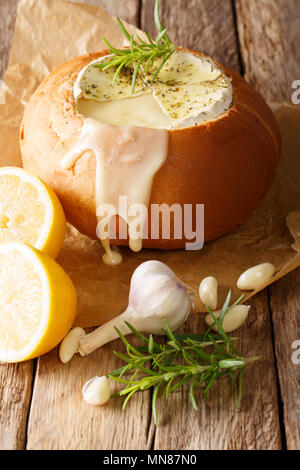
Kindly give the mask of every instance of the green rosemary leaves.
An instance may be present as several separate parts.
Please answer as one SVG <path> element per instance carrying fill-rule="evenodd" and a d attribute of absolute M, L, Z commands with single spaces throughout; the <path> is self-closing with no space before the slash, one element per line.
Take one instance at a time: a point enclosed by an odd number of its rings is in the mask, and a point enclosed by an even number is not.
<path fill-rule="evenodd" d="M 152 78 L 152 83 L 154 82 L 159 72 L 172 54 L 175 52 L 176 48 L 168 36 L 166 28 L 163 27 L 159 14 L 159 1 L 156 0 L 154 12 L 154 18 L 158 33 L 157 38 L 153 41 L 146 32 L 147 42 L 139 36 L 135 38 L 127 30 L 121 20 L 117 17 L 117 21 L 123 34 L 130 43 L 129 48 L 123 49 L 118 49 L 114 47 L 104 38 L 103 39 L 107 46 L 111 56 L 107 57 L 105 61 L 95 64 L 94 67 L 106 70 L 110 68 L 114 68 L 115 72 L 112 84 L 114 84 L 117 78 L 123 69 L 128 69 L 132 75 L 132 94 L 134 93 L 136 84 L 137 77 L 142 65 L 144 73 L 151 68 Z M 157 68 L 153 70 L 154 63 L 156 65 L 159 58 Z"/>
<path fill-rule="evenodd" d="M 240 406 L 242 390 L 242 376 L 247 363 L 257 360 L 257 358 L 246 359 L 237 351 L 233 344 L 233 339 L 226 334 L 222 327 L 224 317 L 242 298 L 229 307 L 231 292 L 229 292 L 218 320 L 208 308 L 215 322 L 202 334 L 177 334 L 172 332 L 167 323 L 163 331 L 167 340 L 166 344 L 160 344 L 155 341 L 152 335 L 145 337 L 131 325 L 127 323 L 134 336 L 141 341 L 142 346 L 134 347 L 123 335 L 120 331 L 116 329 L 126 348 L 126 354 L 113 352 L 127 364 L 107 375 L 125 387 L 114 396 L 125 396 L 123 407 L 124 410 L 129 400 L 137 392 L 153 388 L 152 401 L 152 408 L 155 425 L 157 421 L 157 413 L 156 402 L 160 391 L 164 398 L 168 398 L 169 394 L 185 384 L 189 385 L 189 398 L 194 410 L 198 409 L 194 393 L 196 387 L 201 387 L 204 399 L 215 380 L 225 376 L 229 377 L 232 392 L 236 384 L 238 389 L 237 407 Z M 218 334 L 210 332 L 215 324 L 218 330 Z M 124 374 L 128 375 L 132 371 L 132 375 L 126 380 Z"/>

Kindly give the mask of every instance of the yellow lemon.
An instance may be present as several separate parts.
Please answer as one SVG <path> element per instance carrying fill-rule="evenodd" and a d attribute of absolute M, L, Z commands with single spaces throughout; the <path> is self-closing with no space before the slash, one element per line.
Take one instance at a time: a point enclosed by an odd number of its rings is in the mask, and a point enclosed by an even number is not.
<path fill-rule="evenodd" d="M 0 244 L 0 361 L 7 362 L 17 362 L 36 357 L 46 353 L 56 346 L 70 329 L 75 318 L 77 299 L 76 292 L 71 280 L 64 270 L 48 255 L 21 242 L 10 241 Z"/>
<path fill-rule="evenodd" d="M 14 167 L 2 167 L 0 170 L 0 243 L 11 240 L 16 240 L 24 242 L 42 251 L 55 258 L 58 254 L 60 250 L 64 239 L 66 224 L 64 212 L 60 203 L 54 192 L 42 182 L 39 178 L 28 172 L 20 168 Z"/>

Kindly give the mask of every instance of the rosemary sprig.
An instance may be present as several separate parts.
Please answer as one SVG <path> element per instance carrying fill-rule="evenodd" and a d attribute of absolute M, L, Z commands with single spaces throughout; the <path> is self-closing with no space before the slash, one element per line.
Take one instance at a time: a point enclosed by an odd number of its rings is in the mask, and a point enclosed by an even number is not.
<path fill-rule="evenodd" d="M 166 321 L 163 331 L 167 339 L 166 344 L 160 344 L 155 341 L 152 335 L 145 337 L 131 325 L 126 322 L 133 335 L 142 342 L 142 346 L 134 347 L 116 327 L 117 332 L 125 346 L 127 355 L 114 351 L 115 355 L 127 364 L 107 375 L 125 387 L 113 396 L 126 396 L 123 406 L 124 410 L 129 400 L 137 392 L 153 388 L 152 401 L 152 407 L 155 425 L 157 421 L 157 399 L 160 389 L 164 398 L 168 398 L 169 394 L 185 384 L 189 384 L 189 399 L 194 409 L 198 410 L 194 392 L 197 387 L 201 387 L 204 399 L 216 380 L 225 376 L 229 377 L 231 393 L 237 384 L 238 392 L 237 408 L 240 407 L 242 392 L 242 375 L 247 364 L 259 358 L 244 358 L 236 349 L 233 344 L 235 338 L 231 338 L 227 335 L 222 327 L 222 322 L 226 314 L 241 300 L 242 296 L 230 307 L 231 290 L 229 291 L 219 319 L 207 308 L 214 321 L 207 331 L 200 335 L 190 334 L 174 334 Z M 217 325 L 218 333 L 211 333 L 212 325 Z M 126 380 L 123 375 L 132 371 L 132 376 Z"/>
<path fill-rule="evenodd" d="M 116 18 L 122 33 L 130 43 L 129 49 L 118 49 L 111 45 L 107 39 L 102 37 L 108 48 L 111 55 L 106 61 L 94 65 L 95 68 L 100 68 L 105 71 L 110 68 L 114 68 L 115 72 L 112 83 L 114 85 L 123 68 L 129 69 L 132 74 L 132 94 L 134 93 L 136 84 L 137 77 L 143 64 L 143 72 L 146 72 L 150 69 L 153 74 L 151 83 L 154 82 L 158 74 L 171 55 L 175 52 L 176 48 L 167 34 L 167 29 L 163 27 L 159 13 L 159 0 L 156 0 L 154 12 L 154 18 L 158 33 L 154 42 L 146 32 L 147 42 L 137 35 L 136 39 L 126 29 L 120 18 Z M 152 69 L 157 58 L 161 60 L 156 70 Z"/>

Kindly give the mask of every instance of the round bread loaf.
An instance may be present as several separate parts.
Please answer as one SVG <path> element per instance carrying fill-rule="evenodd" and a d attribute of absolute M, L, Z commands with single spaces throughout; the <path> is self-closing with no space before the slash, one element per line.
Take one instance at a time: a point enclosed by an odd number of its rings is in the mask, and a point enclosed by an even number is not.
<path fill-rule="evenodd" d="M 231 108 L 218 118 L 192 127 L 168 130 L 169 139 L 167 160 L 154 176 L 149 204 L 180 204 L 183 209 L 184 204 L 204 204 L 204 233 L 206 241 L 231 232 L 245 220 L 263 198 L 271 182 L 280 155 L 281 143 L 279 128 L 271 110 L 261 96 L 238 74 L 214 61 L 232 81 L 233 99 Z M 71 170 L 62 170 L 61 163 L 63 157 L 75 142 L 85 118 L 76 111 L 73 90 L 74 83 L 80 71 L 89 63 L 108 53 L 103 51 L 72 59 L 55 70 L 37 88 L 26 108 L 20 131 L 20 144 L 24 168 L 36 174 L 54 190 L 60 199 L 69 222 L 84 234 L 96 239 L 95 177 L 96 159 L 92 151 L 86 151 L 77 161 Z M 185 247 L 186 239 L 175 239 L 172 227 L 169 239 L 163 239 L 161 232 L 159 239 L 145 239 L 142 245 L 147 248 L 170 249 Z M 115 244 L 128 245 L 128 240 L 116 240 Z M 194 55 L 205 56 L 190 50 Z"/>

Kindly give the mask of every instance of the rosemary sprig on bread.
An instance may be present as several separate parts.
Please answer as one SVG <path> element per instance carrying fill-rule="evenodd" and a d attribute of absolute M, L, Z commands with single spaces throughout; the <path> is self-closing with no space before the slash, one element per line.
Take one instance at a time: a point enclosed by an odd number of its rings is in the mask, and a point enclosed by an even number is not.
<path fill-rule="evenodd" d="M 175 46 L 167 34 L 167 30 L 162 24 L 159 13 L 159 0 L 156 0 L 154 12 L 154 18 L 158 33 L 157 38 L 153 41 L 147 33 L 145 33 L 148 42 L 137 35 L 135 39 L 133 35 L 128 32 L 120 18 L 116 18 L 122 32 L 130 44 L 129 48 L 118 49 L 111 45 L 107 39 L 103 37 L 103 40 L 106 44 L 111 55 L 107 57 L 105 61 L 95 64 L 94 67 L 104 70 L 111 68 L 116 68 L 112 83 L 113 86 L 117 78 L 121 72 L 125 68 L 128 72 L 132 74 L 132 94 L 134 93 L 136 84 L 137 77 L 142 67 L 144 72 L 151 70 L 152 77 L 151 84 L 156 80 L 158 74 L 167 61 L 176 50 Z M 153 69 L 155 63 L 156 68 Z M 158 64 L 156 65 L 158 59 Z"/>

